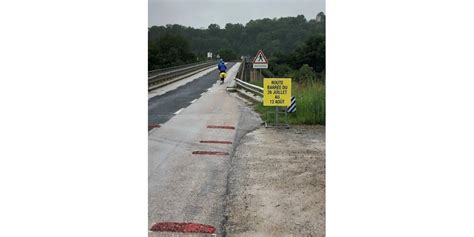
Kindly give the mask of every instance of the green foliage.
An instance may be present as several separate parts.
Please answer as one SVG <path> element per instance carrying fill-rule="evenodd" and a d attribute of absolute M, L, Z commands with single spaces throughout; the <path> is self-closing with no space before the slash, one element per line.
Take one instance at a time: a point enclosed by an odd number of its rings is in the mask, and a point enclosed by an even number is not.
<path fill-rule="evenodd" d="M 292 95 L 296 97 L 296 113 L 288 113 L 288 123 L 294 125 L 299 124 L 314 125 L 316 124 L 325 125 L 325 87 L 324 83 L 320 82 L 316 82 L 311 84 L 305 85 L 296 82 L 292 82 Z M 261 116 L 263 120 L 267 120 L 267 111 L 273 111 L 276 109 L 273 107 L 264 107 L 263 104 L 258 104 L 255 108 L 256 110 Z M 268 120 L 268 122 L 276 122 L 273 114 Z"/>
<path fill-rule="evenodd" d="M 325 68 L 325 35 L 314 35 L 306 41 L 304 46 L 297 49 L 294 62 L 296 67 L 303 66 L 301 65 L 307 64 L 313 68 L 314 68 L 316 72 L 321 73 Z"/>
<path fill-rule="evenodd" d="M 219 57 L 225 61 L 228 61 L 237 60 L 239 57 L 233 50 L 229 49 L 221 49 L 223 50 L 219 50 L 218 53 L 221 56 Z"/>
<path fill-rule="evenodd" d="M 304 44 L 291 53 L 286 54 L 279 52 L 274 55 L 270 61 L 269 68 L 272 73 L 277 77 L 288 77 L 292 78 L 292 95 L 296 96 L 297 104 L 296 113 L 290 113 L 288 119 L 290 124 L 325 124 L 325 40 L 323 35 L 315 35 L 306 40 Z M 266 120 L 267 116 L 266 112 L 270 111 L 274 111 L 274 107 L 265 107 L 261 104 L 256 106 L 256 110 L 261 114 L 262 119 Z M 264 85 L 262 80 L 251 81 L 251 83 L 260 86 Z M 274 123 L 274 117 L 268 118 L 270 122 Z"/>
<path fill-rule="evenodd" d="M 163 36 L 156 40 L 149 42 L 148 57 L 148 64 L 149 70 L 153 70 L 157 67 L 167 67 L 189 63 L 196 61 L 196 56 L 191 52 L 189 42 L 185 38 L 180 35 L 170 33 Z"/>
<path fill-rule="evenodd" d="M 296 81 L 301 82 L 305 84 L 312 83 L 316 81 L 325 82 L 325 39 L 324 35 L 313 35 L 305 41 L 305 43 L 294 51 L 290 53 L 286 54 L 278 52 L 273 56 L 271 62 L 270 60 L 269 68 L 274 74 L 280 77 L 291 77 Z"/>
<path fill-rule="evenodd" d="M 309 66 L 317 73 L 323 73 L 325 70 L 325 35 L 313 35 L 305 41 L 303 45 L 297 48 L 292 52 L 287 54 L 279 53 L 275 54 L 274 59 L 270 63 L 270 67 L 274 73 L 284 75 L 288 74 L 288 67 L 282 65 L 287 65 L 294 70 L 300 69 L 303 65 L 307 64 Z"/>
<path fill-rule="evenodd" d="M 149 42 L 148 49 L 148 69 L 151 70 L 155 69 L 155 65 L 158 65 L 160 62 L 160 57 L 158 47 L 156 42 Z"/>
<path fill-rule="evenodd" d="M 270 63 L 270 68 L 271 70 L 276 76 L 281 77 L 288 77 L 290 74 L 292 70 L 290 66 L 287 64 L 282 64 Z"/>
<path fill-rule="evenodd" d="M 220 33 L 220 26 L 217 24 L 210 24 L 208 27 L 208 29 L 209 35 L 214 36 L 218 36 Z"/>
<path fill-rule="evenodd" d="M 254 56 L 259 49 L 263 49 L 267 57 L 270 57 L 276 53 L 288 54 L 304 44 L 305 40 L 312 35 L 325 35 L 325 22 L 317 22 L 316 19 L 307 20 L 302 14 L 295 17 L 269 18 L 254 20 L 249 21 L 246 25 L 227 23 L 223 29 L 217 24 L 210 24 L 207 29 L 196 29 L 179 25 L 153 26 L 148 29 L 148 38 L 149 42 L 155 41 L 164 35 L 169 34 L 180 35 L 189 40 L 191 51 L 197 55 L 202 55 L 209 51 L 215 53 L 222 49 L 232 49 L 237 55 Z"/>
<path fill-rule="evenodd" d="M 263 79 L 259 78 L 260 79 L 253 80 L 248 83 L 261 87 L 263 87 Z"/>
<path fill-rule="evenodd" d="M 325 125 L 325 86 L 322 82 L 318 82 L 307 85 L 295 84 L 294 92 L 293 92 L 296 97 L 297 103 L 297 112 L 289 116 L 290 121 L 295 124 L 318 124 Z"/>
<path fill-rule="evenodd" d="M 266 69 L 262 69 L 262 74 L 264 78 L 274 78 L 275 76 L 270 70 Z"/>
<path fill-rule="evenodd" d="M 320 21 L 325 22 L 326 18 L 325 14 L 322 12 L 321 12 L 317 14 L 316 20 Z"/>
<path fill-rule="evenodd" d="M 313 83 L 316 79 L 316 73 L 312 70 L 314 69 L 307 64 L 304 64 L 299 70 L 294 72 L 293 79 L 294 81 L 299 82 L 303 84 Z"/>

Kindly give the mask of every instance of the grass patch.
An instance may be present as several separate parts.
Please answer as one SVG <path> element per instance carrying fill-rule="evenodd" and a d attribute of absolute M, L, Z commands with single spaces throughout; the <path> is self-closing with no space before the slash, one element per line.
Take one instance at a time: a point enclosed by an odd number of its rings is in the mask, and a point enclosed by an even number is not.
<path fill-rule="evenodd" d="M 325 125 L 325 85 L 320 82 L 309 83 L 306 85 L 292 82 L 292 95 L 296 97 L 296 113 L 288 113 L 288 123 L 294 125 L 298 124 L 313 125 L 318 124 Z M 263 104 L 256 104 L 255 109 L 260 115 L 263 120 L 267 120 L 267 111 L 275 111 L 275 107 L 264 107 Z M 250 82 L 253 84 L 258 86 L 262 86 L 263 80 Z M 274 113 L 271 115 L 268 122 L 273 123 L 275 119 Z M 284 113 L 279 116 L 284 119 Z M 283 108 L 280 109 L 282 112 Z"/>

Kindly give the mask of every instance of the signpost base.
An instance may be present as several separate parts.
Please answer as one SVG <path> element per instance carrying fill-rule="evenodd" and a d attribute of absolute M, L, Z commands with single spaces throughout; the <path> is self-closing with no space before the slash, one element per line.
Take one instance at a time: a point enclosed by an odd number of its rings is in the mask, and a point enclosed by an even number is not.
<path fill-rule="evenodd" d="M 268 127 L 275 128 L 285 128 L 289 129 L 288 118 L 288 114 L 286 109 L 285 109 L 282 111 L 280 111 L 280 107 L 275 107 L 275 112 L 271 111 L 267 111 L 267 121 L 265 121 L 265 128 L 270 128 Z M 279 114 L 284 114 L 285 116 L 285 122 L 283 123 L 279 123 Z M 275 123 L 270 123 L 269 116 L 271 114 L 275 114 Z"/>

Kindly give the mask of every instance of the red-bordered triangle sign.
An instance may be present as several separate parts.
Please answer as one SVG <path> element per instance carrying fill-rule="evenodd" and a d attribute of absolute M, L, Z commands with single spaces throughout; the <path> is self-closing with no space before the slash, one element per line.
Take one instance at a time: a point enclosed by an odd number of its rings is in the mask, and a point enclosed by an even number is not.
<path fill-rule="evenodd" d="M 264 54 L 262 50 L 259 50 L 253 61 L 254 64 L 268 64 L 268 61 Z"/>

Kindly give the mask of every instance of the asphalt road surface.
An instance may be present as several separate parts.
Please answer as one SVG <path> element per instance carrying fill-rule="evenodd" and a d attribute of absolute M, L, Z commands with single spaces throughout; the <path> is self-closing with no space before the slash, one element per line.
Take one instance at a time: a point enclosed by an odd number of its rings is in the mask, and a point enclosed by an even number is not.
<path fill-rule="evenodd" d="M 174 116 L 179 110 L 188 106 L 196 99 L 200 97 L 202 93 L 207 92 L 205 91 L 218 81 L 218 71 L 216 65 L 216 69 L 203 76 L 164 94 L 149 99 L 148 104 L 148 127 L 150 131 L 155 125 L 164 123 Z M 229 69 L 236 64 L 234 63 L 228 63 L 227 66 Z"/>
<path fill-rule="evenodd" d="M 149 229 L 157 223 L 171 222 L 204 224 L 215 227 L 217 236 L 222 236 L 224 232 L 226 199 L 230 162 L 232 156 L 239 139 L 246 133 L 258 127 L 260 123 L 258 116 L 240 100 L 234 95 L 226 91 L 226 87 L 230 84 L 237 72 L 239 63 L 232 67 L 228 66 L 228 77 L 223 85 L 217 81 L 217 69 L 205 75 L 175 89 L 149 99 L 149 124 L 160 123 L 160 127 L 154 128 L 149 132 L 148 199 L 149 217 Z M 156 232 L 149 232 L 149 236 L 171 236 L 170 233 Z"/>

